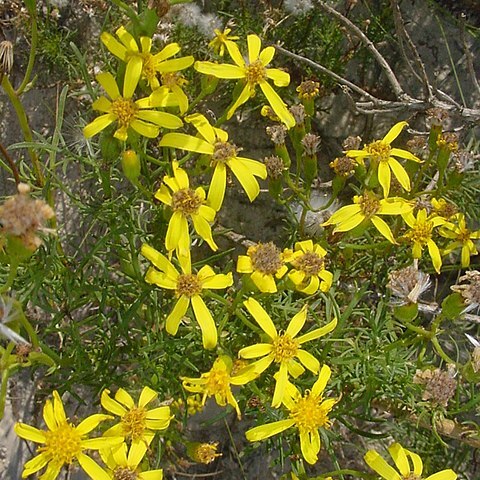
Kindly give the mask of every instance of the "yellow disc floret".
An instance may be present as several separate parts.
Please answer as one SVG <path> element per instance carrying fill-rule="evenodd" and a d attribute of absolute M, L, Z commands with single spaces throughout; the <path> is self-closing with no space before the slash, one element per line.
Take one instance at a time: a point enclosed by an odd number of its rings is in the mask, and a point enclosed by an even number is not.
<path fill-rule="evenodd" d="M 329 426 L 328 414 L 330 409 L 325 408 L 322 402 L 322 398 L 307 391 L 304 396 L 298 399 L 293 407 L 290 411 L 290 416 L 294 421 L 300 432 L 315 432 L 319 427 Z"/>
<path fill-rule="evenodd" d="M 177 280 L 176 291 L 177 298 L 183 295 L 190 298 L 201 293 L 202 287 L 197 275 L 193 274 L 180 274 Z"/>
<path fill-rule="evenodd" d="M 138 474 L 134 471 L 127 467 L 118 467 L 114 470 L 113 475 L 113 480 L 137 480 L 138 478 Z"/>
<path fill-rule="evenodd" d="M 273 347 L 273 358 L 275 362 L 279 363 L 283 361 L 289 360 L 297 355 L 298 350 L 299 346 L 299 342 L 291 337 L 288 333 L 283 335 L 280 335 L 274 339 L 272 343 Z"/>
<path fill-rule="evenodd" d="M 252 86 L 254 86 L 266 80 L 266 69 L 262 62 L 259 59 L 245 67 L 245 77 L 248 83 Z"/>
<path fill-rule="evenodd" d="M 141 407 L 133 407 L 122 416 L 121 422 L 123 429 L 124 435 L 127 437 L 131 437 L 133 440 L 138 439 L 143 437 L 144 431 L 146 428 L 146 418 L 147 412 L 145 408 Z"/>
<path fill-rule="evenodd" d="M 74 426 L 65 421 L 62 423 L 54 430 L 45 432 L 45 446 L 38 449 L 39 452 L 43 451 L 52 458 L 51 462 L 58 465 L 69 464 L 82 452 L 81 440 L 81 436 L 75 428 Z"/>
<path fill-rule="evenodd" d="M 117 117 L 120 128 L 124 128 L 128 127 L 135 118 L 138 110 L 137 106 L 132 99 L 119 97 L 112 102 L 111 109 L 112 113 Z"/>
<path fill-rule="evenodd" d="M 282 267 L 282 262 L 280 250 L 279 250 L 272 241 L 265 244 L 260 243 L 248 249 L 247 253 L 251 260 L 253 268 L 264 274 L 275 274 Z"/>
<path fill-rule="evenodd" d="M 204 203 L 202 199 L 197 194 L 195 191 L 189 188 L 185 188 L 177 191 L 172 194 L 172 209 L 175 211 L 179 211 L 186 216 L 196 214 L 201 205 Z"/>
<path fill-rule="evenodd" d="M 382 140 L 378 140 L 371 143 L 365 146 L 364 150 L 366 150 L 371 158 L 376 161 L 381 162 L 379 161 L 388 162 L 389 158 L 390 158 L 391 146 Z"/>

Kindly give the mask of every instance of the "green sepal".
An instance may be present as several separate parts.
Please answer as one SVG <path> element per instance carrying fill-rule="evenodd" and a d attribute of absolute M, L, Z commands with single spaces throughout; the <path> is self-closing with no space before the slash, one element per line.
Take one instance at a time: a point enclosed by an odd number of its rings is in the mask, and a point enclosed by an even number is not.
<path fill-rule="evenodd" d="M 442 313 L 447 319 L 454 320 L 460 317 L 466 306 L 466 305 L 460 293 L 456 292 L 449 295 L 443 300 L 442 305 Z"/>
<path fill-rule="evenodd" d="M 418 303 L 411 303 L 411 304 L 399 306 L 395 307 L 393 313 L 395 317 L 402 322 L 410 322 L 414 320 L 418 315 Z"/>
<path fill-rule="evenodd" d="M 268 189 L 271 196 L 276 199 L 281 195 L 283 189 L 283 185 L 282 178 L 278 178 L 280 179 L 269 180 L 268 185 Z"/>
<path fill-rule="evenodd" d="M 5 248 L 7 260 L 6 264 L 7 263 L 15 265 L 20 265 L 24 261 L 31 257 L 36 251 L 25 247 L 24 243 L 20 237 L 13 236 L 11 235 L 7 235 L 7 240 Z"/>
<path fill-rule="evenodd" d="M 433 154 L 438 148 L 437 141 L 439 136 L 442 132 L 442 127 L 438 125 L 433 125 L 431 128 L 429 135 L 428 142 L 428 146 L 431 154 Z"/>
<path fill-rule="evenodd" d="M 112 133 L 108 133 L 104 131 L 100 137 L 100 147 L 101 153 L 103 160 L 110 164 L 117 161 L 121 154 L 121 146 L 120 141 L 113 137 Z"/>
<path fill-rule="evenodd" d="M 306 184 L 308 188 L 312 183 L 318 176 L 318 168 L 316 155 L 314 156 L 303 156 L 302 161 L 303 165 L 305 185 Z"/>
<path fill-rule="evenodd" d="M 338 194 L 342 191 L 346 183 L 346 178 L 342 176 L 338 175 L 336 175 L 332 181 L 332 196 L 333 198 L 337 198 Z"/>

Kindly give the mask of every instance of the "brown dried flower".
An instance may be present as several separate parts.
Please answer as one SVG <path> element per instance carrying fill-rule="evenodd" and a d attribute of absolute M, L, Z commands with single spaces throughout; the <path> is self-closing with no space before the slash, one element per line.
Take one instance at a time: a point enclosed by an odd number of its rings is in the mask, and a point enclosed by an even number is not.
<path fill-rule="evenodd" d="M 444 371 L 438 368 L 433 370 L 417 370 L 413 378 L 413 382 L 424 386 L 424 391 L 421 399 L 446 407 L 449 401 L 455 394 L 457 386 L 457 382 L 454 377 L 455 373 L 455 368 L 449 364 L 448 371 Z"/>

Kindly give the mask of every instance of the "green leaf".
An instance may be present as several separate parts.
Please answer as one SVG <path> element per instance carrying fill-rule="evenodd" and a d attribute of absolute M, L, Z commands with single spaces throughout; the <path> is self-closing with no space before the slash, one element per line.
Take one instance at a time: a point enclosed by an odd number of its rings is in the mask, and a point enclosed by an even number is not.
<path fill-rule="evenodd" d="M 454 320 L 458 318 L 466 307 L 464 300 L 460 293 L 456 292 L 451 294 L 444 299 L 442 303 L 442 312 L 445 317 L 451 320 Z"/>
<path fill-rule="evenodd" d="M 418 303 L 412 303 L 412 304 L 400 306 L 395 307 L 394 312 L 394 317 L 403 322 L 411 322 L 417 317 L 418 313 Z"/>

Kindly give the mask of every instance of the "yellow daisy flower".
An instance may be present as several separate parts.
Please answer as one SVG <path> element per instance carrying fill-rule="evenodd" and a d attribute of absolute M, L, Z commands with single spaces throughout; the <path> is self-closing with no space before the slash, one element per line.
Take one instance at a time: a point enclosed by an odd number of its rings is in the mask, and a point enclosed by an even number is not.
<path fill-rule="evenodd" d="M 146 386 L 142 390 L 137 404 L 128 392 L 121 388 L 118 389 L 114 398 L 110 398 L 110 391 L 106 388 L 101 395 L 101 403 L 104 409 L 119 417 L 121 421 L 109 429 L 103 435 L 107 437 L 112 436 L 120 436 L 131 441 L 132 445 L 142 444 L 149 445 L 155 436 L 155 431 L 167 429 L 173 416 L 172 417 L 169 406 L 162 406 L 151 409 L 147 409 L 148 404 L 155 400 L 158 396 L 157 392 Z"/>
<path fill-rule="evenodd" d="M 274 277 L 278 279 L 282 278 L 288 270 L 288 268 L 285 263 L 291 259 L 292 254 L 291 250 L 286 250 L 282 253 L 271 241 L 267 243 L 259 243 L 248 248 L 247 255 L 240 255 L 237 260 L 237 271 L 240 273 L 251 274 L 251 278 L 254 283 L 261 292 L 270 293 L 278 292 Z"/>
<path fill-rule="evenodd" d="M 82 451 L 91 449 L 96 450 L 113 447 L 120 444 L 123 440 L 121 436 L 104 437 L 88 439 L 86 435 L 96 428 L 102 422 L 113 417 L 109 415 L 97 414 L 89 416 L 76 426 L 69 422 L 66 416 L 63 404 L 58 392 L 53 391 L 53 403 L 49 398 L 46 402 L 43 411 L 43 417 L 48 430 L 44 431 L 23 423 L 17 423 L 14 427 L 15 432 L 19 437 L 43 445 L 37 449 L 39 454 L 25 464 L 21 478 L 25 478 L 47 466 L 46 470 L 39 478 L 43 480 L 52 480 L 56 479 L 64 465 L 71 465 L 76 459 L 81 466 L 88 465 L 91 459 Z"/>
<path fill-rule="evenodd" d="M 223 32 L 218 29 L 214 29 L 215 37 L 209 42 L 209 46 L 214 52 L 220 56 L 224 57 L 225 47 L 230 43 L 236 43 L 234 42 L 240 38 L 237 36 L 229 35 L 232 29 L 229 28 L 224 28 Z"/>
<path fill-rule="evenodd" d="M 185 315 L 190 304 L 201 329 L 204 349 L 213 349 L 217 343 L 217 331 L 215 323 L 201 296 L 203 290 L 214 289 L 223 289 L 233 285 L 232 273 L 224 274 L 216 274 L 210 266 L 204 265 L 196 274 L 192 274 L 190 256 L 180 256 L 179 261 L 182 273 L 178 272 L 171 262 L 163 255 L 152 247 L 144 244 L 141 249 L 142 255 L 152 262 L 157 268 L 150 267 L 145 278 L 148 283 L 152 283 L 162 288 L 175 290 L 175 294 L 178 299 L 173 309 L 166 319 L 166 329 L 169 334 L 176 335 L 180 322 Z"/>
<path fill-rule="evenodd" d="M 227 119 L 231 118 L 234 112 L 254 95 L 258 84 L 274 111 L 285 125 L 289 128 L 295 126 L 295 121 L 284 102 L 272 87 L 267 80 L 273 80 L 275 85 L 281 87 L 288 86 L 290 79 L 289 74 L 279 69 L 273 68 L 266 68 L 273 58 L 275 53 L 274 47 L 270 46 L 261 51 L 261 39 L 256 35 L 247 35 L 248 53 L 248 61 L 246 62 L 235 43 L 229 41 L 225 45 L 235 65 L 229 64 L 219 64 L 211 62 L 201 61 L 195 62 L 194 68 L 201 73 L 219 78 L 230 79 L 243 79 L 245 86 L 227 113 Z"/>
<path fill-rule="evenodd" d="M 95 77 L 112 100 L 102 96 L 93 103 L 92 108 L 104 113 L 84 127 L 83 133 L 86 138 L 93 137 L 115 121 L 118 125 L 113 137 L 125 142 L 128 137 L 128 129 L 131 128 L 141 135 L 150 138 L 158 137 L 160 127 L 171 129 L 176 129 L 183 125 L 182 120 L 173 114 L 152 110 L 149 98 L 144 98 L 134 101 L 132 97 L 139 81 L 141 70 L 141 60 L 132 61 L 127 64 L 123 88 L 123 95 L 121 95 L 117 84 L 112 74 L 107 72 L 101 73 Z"/>
<path fill-rule="evenodd" d="M 106 469 L 99 466 L 94 460 L 90 459 L 88 466 L 85 470 L 92 480 L 115 480 L 119 479 L 132 480 L 163 480 L 163 470 L 159 469 L 146 471 L 142 471 L 139 465 L 142 461 L 147 451 L 147 447 L 146 443 L 141 442 L 132 444 L 129 449 L 125 443 L 115 448 L 107 450 L 101 450 L 100 454 L 107 467 Z"/>
<path fill-rule="evenodd" d="M 417 217 L 411 212 L 401 215 L 410 228 L 403 237 L 407 242 L 412 243 L 412 255 L 415 260 L 421 258 L 423 248 L 427 246 L 429 254 L 432 260 L 433 265 L 437 273 L 440 273 L 442 262 L 440 251 L 438 247 L 432 238 L 434 228 L 448 223 L 445 219 L 439 216 L 428 217 L 426 209 L 422 209 L 417 213 Z"/>
<path fill-rule="evenodd" d="M 325 364 L 321 369 L 317 380 L 311 390 L 307 390 L 303 396 L 295 386 L 288 382 L 286 386 L 286 393 L 283 402 L 289 411 L 289 418 L 268 424 L 255 427 L 246 432 L 246 438 L 251 442 L 263 440 L 282 432 L 292 427 L 296 427 L 299 431 L 301 452 L 305 460 L 310 464 L 316 464 L 321 445 L 318 429 L 330 427 L 328 415 L 337 401 L 336 399 L 323 400 L 323 392 L 331 375 L 331 369 Z"/>
<path fill-rule="evenodd" d="M 140 37 L 140 50 L 134 37 L 122 26 L 115 32 L 120 41 L 117 40 L 114 36 L 107 32 L 101 33 L 101 40 L 110 52 L 118 58 L 129 65 L 133 63 L 137 64 L 137 69 L 140 68 L 141 76 L 147 80 L 149 86 L 154 90 L 160 87 L 158 75 L 167 73 L 176 72 L 187 68 L 193 64 L 194 60 L 194 56 L 189 56 L 171 59 L 175 55 L 181 50 L 180 46 L 176 43 L 167 44 L 159 53 L 151 54 L 152 39 L 145 36 Z"/>
<path fill-rule="evenodd" d="M 213 127 L 202 114 L 194 114 L 184 118 L 187 122 L 193 124 L 202 138 L 192 136 L 181 133 L 170 133 L 163 136 L 159 145 L 195 152 L 209 156 L 214 171 L 209 190 L 207 200 L 208 204 L 216 211 L 220 210 L 224 197 L 227 180 L 227 167 L 231 170 L 244 189 L 251 202 L 258 196 L 260 189 L 259 185 L 255 177 L 265 179 L 267 175 L 266 167 L 263 163 L 250 159 L 238 156 L 239 149 L 232 143 L 228 142 L 228 133 L 218 128 Z"/>
<path fill-rule="evenodd" d="M 254 298 L 249 298 L 243 303 L 268 338 L 267 342 L 253 345 L 241 349 L 238 354 L 240 358 L 248 359 L 264 357 L 252 363 L 245 368 L 254 371 L 258 376 L 274 362 L 279 364 L 279 371 L 276 377 L 276 383 L 272 401 L 272 407 L 279 407 L 286 393 L 286 387 L 289 373 L 295 378 L 302 374 L 305 370 L 303 366 L 317 375 L 320 367 L 319 361 L 311 354 L 300 347 L 303 343 L 320 338 L 334 330 L 337 324 L 337 319 L 333 320 L 326 325 L 311 331 L 303 335 L 296 337 L 304 325 L 307 317 L 307 305 L 293 317 L 284 333 L 279 335 L 270 316 Z M 300 362 L 299 364 L 295 359 L 296 357 Z"/>
<path fill-rule="evenodd" d="M 439 232 L 441 236 L 454 240 L 444 249 L 444 254 L 446 255 L 460 248 L 461 248 L 461 264 L 462 268 L 466 268 L 470 266 L 470 256 L 479 254 L 478 253 L 476 246 L 473 240 L 476 240 L 480 238 L 480 231 L 471 232 L 466 226 L 466 222 L 464 214 L 458 213 L 456 217 L 458 223 L 457 225 L 449 224 L 444 227 L 440 228 Z"/>
<path fill-rule="evenodd" d="M 353 197 L 354 204 L 342 207 L 333 214 L 322 226 L 335 225 L 334 233 L 339 232 L 343 232 L 352 230 L 363 222 L 371 222 L 382 235 L 393 244 L 397 243 L 394 238 L 389 225 L 378 215 L 400 215 L 408 213 L 413 209 L 413 205 L 401 198 L 397 197 L 387 198 L 379 200 L 371 191 L 365 191 L 363 195 Z"/>
<path fill-rule="evenodd" d="M 179 110 L 182 115 L 188 110 L 189 102 L 188 98 L 183 89 L 184 86 L 188 84 L 188 81 L 178 72 L 168 72 L 161 75 L 161 86 L 152 92 L 149 98 L 152 105 L 159 107 L 179 107 Z"/>
<path fill-rule="evenodd" d="M 243 369 L 241 374 L 232 374 L 233 363 L 231 358 L 223 354 L 216 359 L 210 371 L 202 374 L 199 378 L 182 377 L 182 383 L 184 388 L 189 392 L 203 394 L 202 403 L 204 405 L 208 397 L 214 396 L 217 404 L 221 406 L 231 405 L 235 410 L 239 420 L 242 416 L 237 402 L 231 391 L 231 385 L 243 385 L 255 379 L 256 375 L 253 370 Z"/>
<path fill-rule="evenodd" d="M 323 292 L 326 292 L 331 288 L 333 277 L 332 273 L 325 269 L 325 263 L 324 259 L 327 253 L 325 249 L 311 240 L 307 240 L 295 243 L 295 250 L 289 262 L 293 268 L 288 275 L 298 290 L 309 295 L 316 293 L 319 289 Z"/>
<path fill-rule="evenodd" d="M 366 463 L 385 480 L 419 480 L 423 479 L 423 463 L 419 455 L 404 448 L 399 443 L 393 443 L 388 450 L 398 470 L 398 472 L 385 461 L 375 450 L 371 450 L 366 453 L 364 457 Z M 456 480 L 457 475 L 451 468 L 428 476 L 424 480 Z"/>
<path fill-rule="evenodd" d="M 191 219 L 195 230 L 207 243 L 214 252 L 218 249 L 213 239 L 210 223 L 214 221 L 216 211 L 211 207 L 206 205 L 206 197 L 204 189 L 199 187 L 194 190 L 190 188 L 189 179 L 186 171 L 179 167 L 177 161 L 172 161 L 173 177 L 165 176 L 162 184 L 160 188 L 155 194 L 155 198 L 172 208 L 173 214 L 169 222 L 165 240 L 166 249 L 170 252 L 176 249 L 178 256 L 184 256 L 189 254 L 190 246 L 190 240 L 188 223 L 188 219 Z"/>
<path fill-rule="evenodd" d="M 390 186 L 392 172 L 400 184 L 406 191 L 410 191 L 411 187 L 410 179 L 407 173 L 401 164 L 393 157 L 398 157 L 417 162 L 423 162 L 418 157 L 405 150 L 391 147 L 391 143 L 399 136 L 404 127 L 408 125 L 404 120 L 394 125 L 385 136 L 382 140 L 378 140 L 364 146 L 363 150 L 350 150 L 346 151 L 346 155 L 361 162 L 366 158 L 368 158 L 375 163 L 378 167 L 377 173 L 379 182 L 383 189 L 384 197 L 388 197 Z"/>

